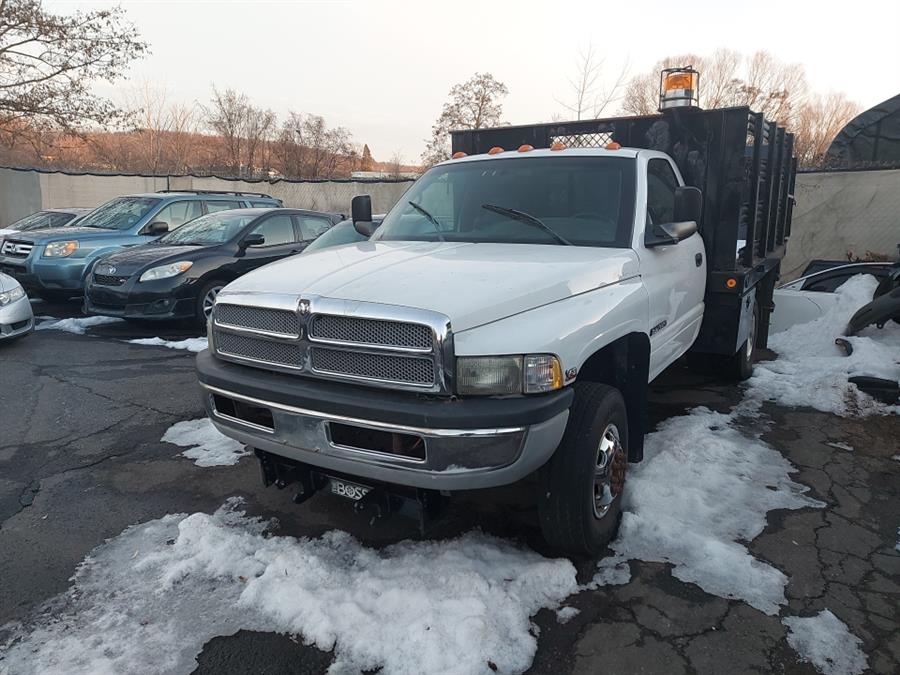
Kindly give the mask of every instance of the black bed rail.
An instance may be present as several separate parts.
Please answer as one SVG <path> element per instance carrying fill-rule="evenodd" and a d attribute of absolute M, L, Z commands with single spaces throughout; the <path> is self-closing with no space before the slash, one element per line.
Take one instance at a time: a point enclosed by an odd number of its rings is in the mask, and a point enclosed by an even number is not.
<path fill-rule="evenodd" d="M 550 147 L 556 141 L 570 148 L 583 147 L 603 148 L 613 140 L 622 146 L 657 150 L 668 153 L 676 162 L 686 183 L 701 188 L 704 198 L 703 213 L 699 227 L 706 246 L 710 270 L 715 272 L 744 271 L 754 268 L 763 260 L 783 257 L 785 243 L 790 234 L 796 164 L 793 154 L 794 135 L 745 106 L 713 110 L 674 109 L 658 115 L 561 122 L 451 132 L 453 153 L 481 154 L 496 146 L 511 151 L 526 143 L 537 149 Z"/>

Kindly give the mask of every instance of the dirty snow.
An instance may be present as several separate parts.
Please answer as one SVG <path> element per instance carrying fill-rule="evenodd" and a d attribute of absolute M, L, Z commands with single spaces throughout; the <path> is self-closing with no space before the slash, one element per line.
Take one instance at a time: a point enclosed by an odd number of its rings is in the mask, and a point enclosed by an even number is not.
<path fill-rule="evenodd" d="M 719 597 L 740 599 L 769 615 L 776 614 L 785 602 L 784 588 L 788 580 L 780 570 L 759 560 L 750 553 L 745 544 L 761 533 L 766 524 L 766 512 L 775 509 L 795 509 L 825 505 L 804 495 L 808 488 L 791 480 L 792 465 L 779 452 L 757 438 L 749 437 L 734 426 L 743 417 L 759 425 L 753 405 L 744 404 L 728 415 L 700 407 L 683 416 L 668 419 L 646 438 L 644 462 L 629 468 L 629 480 L 623 503 L 623 514 L 619 537 L 610 545 L 619 558 L 672 563 L 674 577 L 694 584 Z"/>
<path fill-rule="evenodd" d="M 769 400 L 787 406 L 806 406 L 844 416 L 884 413 L 900 413 L 900 406 L 888 406 L 873 399 L 848 382 L 850 376 L 863 375 L 900 380 L 900 325 L 889 321 L 882 330 L 870 325 L 856 336 L 845 337 L 854 349 L 849 357 L 834 343 L 835 338 L 843 335 L 849 320 L 859 308 L 871 301 L 878 282 L 872 275 L 858 275 L 850 279 L 837 289 L 838 300 L 835 305 L 821 317 L 811 322 L 794 326 L 769 338 L 769 347 L 779 355 L 776 360 L 757 363 L 749 385 L 749 396 L 761 400 Z"/>
<path fill-rule="evenodd" d="M 580 613 L 579 609 L 572 607 L 563 607 L 556 610 L 556 614 L 558 623 L 562 624 L 566 623 L 572 619 Z"/>
<path fill-rule="evenodd" d="M 122 322 L 123 320 L 115 317 L 99 316 L 91 316 L 87 317 L 75 317 L 50 321 L 38 324 L 35 330 L 59 330 L 77 334 L 84 334 L 88 328 L 100 325 Z"/>
<path fill-rule="evenodd" d="M 823 675 L 858 675 L 867 669 L 867 657 L 861 649 L 862 641 L 850 633 L 846 625 L 830 611 L 826 609 L 811 617 L 787 617 L 782 619 L 782 623 L 789 629 L 787 640 L 803 661 L 811 662 Z"/>
<path fill-rule="evenodd" d="M 172 349 L 186 350 L 195 353 L 207 349 L 208 345 L 208 339 L 204 337 L 189 338 L 181 341 L 172 341 L 163 339 L 159 337 L 154 337 L 150 338 L 145 338 L 128 340 L 128 343 L 149 346 L 160 346 Z"/>
<path fill-rule="evenodd" d="M 520 673 L 530 666 L 537 646 L 530 617 L 543 607 L 554 609 L 577 588 L 574 566 L 566 559 L 551 560 L 496 538 L 475 532 L 444 542 L 404 542 L 379 550 L 365 548 L 347 533 L 332 531 L 316 539 L 266 536 L 270 524 L 242 513 L 239 500 L 231 500 L 214 514 L 171 515 L 133 527 L 94 550 L 81 565 L 68 592 L 50 603 L 54 611 L 40 612 L 32 624 L 14 627 L 9 642 L 0 648 L 1 666 L 18 675 L 59 672 L 69 675 L 104 673 L 188 673 L 204 643 L 216 635 L 229 635 L 241 629 L 296 634 L 324 651 L 334 650 L 332 673 L 382 669 L 383 674 L 436 672 L 492 674 L 491 663 L 502 673 Z"/>
<path fill-rule="evenodd" d="M 621 555 L 615 555 L 602 558 L 597 564 L 597 571 L 590 584 L 586 588 L 596 588 L 600 586 L 621 585 L 628 584 L 631 579 L 631 572 L 628 560 Z"/>
<path fill-rule="evenodd" d="M 854 448 L 850 445 L 845 443 L 839 442 L 828 442 L 825 444 L 833 448 L 843 450 L 849 452 L 854 452 Z"/>
<path fill-rule="evenodd" d="M 250 454 L 250 450 L 245 446 L 237 441 L 226 436 L 219 432 L 208 418 L 178 422 L 167 430 L 161 441 L 188 448 L 180 455 L 195 460 L 196 466 L 205 467 L 234 465 L 243 457 Z"/>

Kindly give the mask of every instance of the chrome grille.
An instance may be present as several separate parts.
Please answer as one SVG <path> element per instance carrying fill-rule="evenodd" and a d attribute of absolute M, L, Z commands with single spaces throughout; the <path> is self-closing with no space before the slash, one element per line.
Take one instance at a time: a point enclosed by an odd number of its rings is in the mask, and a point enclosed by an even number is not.
<path fill-rule="evenodd" d="M 300 332 L 299 319 L 296 313 L 285 310 L 262 308 L 220 303 L 215 306 L 215 323 L 256 330 L 293 336 L 298 336 Z"/>
<path fill-rule="evenodd" d="M 431 351 L 433 344 L 432 331 L 427 325 L 335 315 L 316 315 L 312 319 L 309 329 L 311 339 L 321 339 L 352 343 L 404 348 Z"/>
<path fill-rule="evenodd" d="M 125 276 L 104 275 L 95 273 L 93 276 L 94 283 L 107 286 L 121 286 L 129 278 Z"/>
<path fill-rule="evenodd" d="M 3 244 L 2 251 L 0 251 L 5 256 L 21 258 L 27 258 L 33 250 L 33 242 L 10 240 L 6 240 Z"/>
<path fill-rule="evenodd" d="M 430 358 L 401 356 L 384 354 L 376 354 L 313 346 L 310 351 L 313 372 L 364 378 L 368 379 L 426 386 L 432 386 L 434 382 L 434 361 Z"/>
<path fill-rule="evenodd" d="M 303 352 L 300 344 L 271 341 L 263 338 L 251 337 L 216 330 L 214 334 L 214 340 L 216 351 L 224 354 L 266 363 L 294 368 L 301 368 L 303 364 Z"/>

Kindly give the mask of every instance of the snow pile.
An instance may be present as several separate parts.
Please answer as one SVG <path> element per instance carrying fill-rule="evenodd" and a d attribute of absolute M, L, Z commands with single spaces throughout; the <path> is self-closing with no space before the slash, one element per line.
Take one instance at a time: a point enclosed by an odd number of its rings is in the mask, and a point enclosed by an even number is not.
<path fill-rule="evenodd" d="M 178 422 L 167 430 L 161 441 L 188 448 L 181 455 L 194 460 L 196 465 L 202 467 L 235 465 L 243 457 L 250 454 L 250 450 L 242 444 L 224 435 L 216 429 L 208 418 Z"/>
<path fill-rule="evenodd" d="M 568 607 L 563 607 L 556 610 L 557 619 L 558 623 L 563 624 L 568 622 L 580 613 L 580 610 L 576 608 L 566 606 Z"/>
<path fill-rule="evenodd" d="M 133 527 L 94 550 L 75 575 L 73 588 L 55 602 L 54 612 L 41 612 L 33 624 L 15 627 L 0 664 L 16 674 L 64 672 L 68 675 L 118 672 L 189 673 L 203 644 L 214 636 L 229 635 L 240 629 L 292 633 L 324 650 L 334 649 L 333 673 L 375 670 L 388 674 L 434 672 L 473 673 L 520 673 L 530 666 L 537 645 L 530 616 L 543 607 L 554 609 L 577 588 L 574 566 L 567 560 L 552 560 L 486 535 L 473 533 L 445 542 L 404 542 L 379 551 L 363 547 L 348 534 L 334 531 L 316 539 L 266 536 L 267 523 L 236 510 L 239 501 L 233 499 L 215 514 L 172 515 Z"/>
<path fill-rule="evenodd" d="M 744 544 L 759 535 L 766 525 L 767 510 L 825 506 L 803 494 L 809 489 L 789 479 L 794 467 L 777 451 L 760 440 L 743 435 L 733 424 L 742 416 L 754 417 L 753 408 L 744 405 L 727 415 L 700 407 L 683 416 L 669 419 L 646 437 L 644 462 L 630 467 L 619 536 L 611 545 L 617 558 L 672 563 L 674 576 L 719 597 L 739 599 L 768 614 L 776 614 L 785 602 L 784 588 L 788 579 L 781 571 L 753 557 Z M 610 572 L 611 560 L 598 576 L 601 582 Z"/>
<path fill-rule="evenodd" d="M 868 666 L 866 654 L 861 650 L 861 640 L 850 633 L 846 625 L 826 608 L 814 617 L 786 617 L 781 621 L 789 630 L 787 641 L 803 661 L 811 662 L 818 670 L 826 675 L 857 675 L 864 672 Z"/>
<path fill-rule="evenodd" d="M 60 330 L 76 334 L 84 334 L 88 328 L 100 325 L 122 322 L 123 320 L 115 317 L 99 316 L 91 316 L 87 317 L 75 317 L 45 322 L 37 325 L 35 330 Z"/>
<path fill-rule="evenodd" d="M 207 349 L 208 345 L 208 339 L 204 337 L 189 338 L 181 341 L 173 341 L 165 340 L 159 337 L 153 337 L 151 338 L 145 338 L 128 340 L 129 343 L 134 344 L 150 346 L 160 346 L 172 349 L 186 350 L 195 353 Z"/>
<path fill-rule="evenodd" d="M 847 356 L 834 342 L 835 338 L 842 336 L 852 315 L 861 307 L 871 301 L 878 282 L 873 276 L 859 275 L 850 279 L 837 289 L 837 303 L 822 316 L 809 323 L 797 325 L 769 337 L 769 347 L 778 354 L 777 360 L 757 363 L 753 377 L 749 380 L 751 397 L 773 401 L 786 406 L 806 406 L 840 415 L 865 415 L 875 413 L 900 412 L 900 406 L 887 406 L 873 399 L 848 382 L 849 376 L 864 375 L 900 381 L 900 325 L 890 321 L 881 329 L 871 325 L 855 336 L 845 338 L 853 347 L 853 355 Z"/>

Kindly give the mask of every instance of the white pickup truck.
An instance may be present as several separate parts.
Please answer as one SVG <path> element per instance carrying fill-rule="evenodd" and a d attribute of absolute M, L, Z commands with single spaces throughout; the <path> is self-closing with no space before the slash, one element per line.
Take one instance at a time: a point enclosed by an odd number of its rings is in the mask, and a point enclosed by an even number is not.
<path fill-rule="evenodd" d="M 657 116 L 455 133 L 455 158 L 431 168 L 408 190 L 368 240 L 274 263 L 232 282 L 219 294 L 209 327 L 210 348 L 196 362 L 209 415 L 220 431 L 256 449 L 266 484 L 296 485 L 300 502 L 323 487 L 377 513 L 391 511 L 399 495 L 428 509 L 439 495 L 533 479 L 543 533 L 549 544 L 574 554 L 597 555 L 616 533 L 628 464 L 642 459 L 646 384 L 694 346 L 703 348 L 697 358 L 739 378 L 749 375 L 755 345 L 763 344 L 782 239 L 757 196 L 776 182 L 789 233 L 790 149 L 780 174 L 766 170 L 747 141 L 749 109 L 719 111 L 678 110 Z M 724 136 L 731 117 L 743 125 L 737 150 L 708 136 L 694 146 L 684 140 L 711 126 Z M 357 197 L 352 205 L 358 230 L 372 234 L 370 200 Z M 637 138 L 657 137 L 665 123 L 672 152 L 638 146 Z M 732 184 L 709 171 L 715 159 L 726 176 L 737 169 L 721 158 L 730 152 L 742 172 Z M 709 268 L 720 247 L 729 249 L 727 269 Z M 606 135 L 601 148 L 584 148 L 586 132 Z M 747 165 L 755 162 L 758 175 L 747 194 Z M 754 251 L 734 253 L 739 237 Z M 767 134 L 760 133 L 760 153 L 768 152 Z M 702 203 L 698 184 L 713 196 Z M 492 145 L 506 138 L 508 150 Z M 682 166 L 693 174 L 687 186 Z"/>

